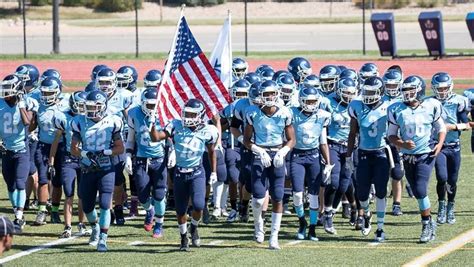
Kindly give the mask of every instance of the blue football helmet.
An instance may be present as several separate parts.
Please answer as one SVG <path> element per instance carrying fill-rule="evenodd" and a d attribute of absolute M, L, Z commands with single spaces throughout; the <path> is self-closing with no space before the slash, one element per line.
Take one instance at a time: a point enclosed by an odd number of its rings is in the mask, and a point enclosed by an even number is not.
<path fill-rule="evenodd" d="M 109 68 L 110 69 L 108 66 L 101 64 L 95 66 L 94 67 L 91 72 L 91 81 L 95 81 L 96 78 L 99 71 L 103 69 Z"/>
<path fill-rule="evenodd" d="M 274 71 L 274 70 L 270 65 L 264 64 L 259 65 L 256 69 L 255 72 L 256 73 L 260 76 L 262 77 L 262 73 L 267 70 L 271 70 Z"/>
<path fill-rule="evenodd" d="M 254 105 L 260 106 L 263 105 L 262 99 L 260 93 L 259 89 L 260 90 L 261 83 L 262 82 L 258 81 L 254 83 L 253 83 L 250 88 L 249 91 L 249 98 L 250 102 Z"/>
<path fill-rule="evenodd" d="M 278 78 L 279 77 L 282 75 L 286 74 L 288 75 L 292 75 L 289 71 L 285 70 L 279 70 L 275 72 L 272 78 L 272 80 L 276 81 Z"/>
<path fill-rule="evenodd" d="M 353 69 L 351 69 L 347 68 L 341 72 L 339 76 L 339 80 L 346 79 L 344 78 L 349 78 L 353 80 L 357 86 L 359 85 L 358 80 L 358 76 L 357 72 Z"/>
<path fill-rule="evenodd" d="M 252 84 L 256 82 L 260 82 L 262 81 L 260 76 L 257 74 L 253 72 L 251 72 L 247 73 L 244 77 L 250 84 Z"/>
<path fill-rule="evenodd" d="M 339 80 L 339 76 L 341 73 L 340 69 L 337 66 L 333 65 L 327 65 L 320 69 L 319 78 L 321 85 L 321 90 L 322 92 L 327 94 L 332 92 L 336 90 L 338 81 Z"/>
<path fill-rule="evenodd" d="M 381 99 L 384 93 L 384 85 L 383 80 L 379 77 L 370 77 L 365 80 L 363 86 L 362 84 L 361 90 L 362 102 L 367 105 L 370 105 L 378 103 Z"/>
<path fill-rule="evenodd" d="M 279 89 L 277 83 L 272 80 L 267 80 L 269 81 L 265 81 L 260 85 L 259 89 L 259 93 L 262 101 L 262 105 L 270 107 L 275 106 L 278 104 L 279 96 Z"/>
<path fill-rule="evenodd" d="M 39 80 L 39 71 L 36 66 L 29 64 L 23 64 L 16 68 L 15 75 L 17 75 L 23 82 L 23 86 L 28 87 L 35 87 L 37 84 Z"/>
<path fill-rule="evenodd" d="M 61 81 L 57 78 L 53 77 L 48 77 L 42 81 L 39 88 L 41 93 L 40 100 L 43 105 L 49 106 L 55 104 L 59 98 L 60 95 L 62 91 L 62 85 Z"/>
<path fill-rule="evenodd" d="M 115 73 L 112 69 L 106 68 L 100 70 L 97 74 L 96 79 L 98 89 L 106 93 L 107 97 L 109 98 L 113 96 L 116 90 L 117 82 L 117 78 Z"/>
<path fill-rule="evenodd" d="M 3 79 L 1 83 L 0 98 L 7 98 L 12 96 L 16 96 L 21 93 L 23 92 L 22 84 L 23 82 L 21 78 L 14 74 L 9 74 L 11 75 L 8 75 Z"/>
<path fill-rule="evenodd" d="M 248 97 L 250 86 L 251 88 L 251 84 L 248 81 L 244 79 L 240 79 L 233 84 L 231 88 L 231 96 L 233 100 L 234 101 Z"/>
<path fill-rule="evenodd" d="M 55 69 L 46 69 L 42 74 L 40 80 L 40 82 L 48 77 L 54 77 L 60 80 L 61 80 L 61 76 L 59 72 Z"/>
<path fill-rule="evenodd" d="M 425 87 L 426 87 L 422 78 L 418 76 L 414 75 L 410 76 L 408 76 L 403 82 L 401 88 L 402 97 L 404 102 L 406 102 L 421 101 L 423 98 L 425 94 Z"/>
<path fill-rule="evenodd" d="M 294 80 L 292 75 L 281 75 L 277 80 L 276 82 L 279 88 L 282 100 L 286 103 L 292 99 L 292 97 L 297 90 L 297 85 L 295 81 Z"/>
<path fill-rule="evenodd" d="M 162 80 L 162 75 L 160 71 L 155 69 L 152 69 L 147 72 L 144 78 L 144 86 L 147 87 L 158 87 Z"/>
<path fill-rule="evenodd" d="M 396 97 L 400 95 L 400 88 L 403 82 L 403 78 L 402 73 L 397 70 L 393 69 L 390 69 L 384 74 L 382 78 L 385 84 L 385 94 L 391 97 Z"/>
<path fill-rule="evenodd" d="M 366 63 L 362 65 L 359 71 L 359 83 L 362 84 L 363 84 L 366 79 L 370 77 L 375 77 L 379 76 L 378 67 L 373 63 Z"/>
<path fill-rule="evenodd" d="M 248 64 L 244 59 L 240 58 L 236 57 L 238 58 L 234 58 L 232 62 L 232 71 L 233 75 L 239 79 L 242 79 L 248 72 L 249 65 Z"/>
<path fill-rule="evenodd" d="M 99 90 L 98 86 L 97 88 L 97 83 L 93 81 L 92 81 L 88 83 L 84 89 L 85 92 L 89 92 L 95 90 Z"/>
<path fill-rule="evenodd" d="M 263 70 L 260 74 L 260 78 L 261 76 L 262 81 L 272 80 L 274 73 L 273 69 L 267 69 Z"/>
<path fill-rule="evenodd" d="M 108 98 L 106 94 L 103 91 L 99 90 L 93 90 L 87 94 L 85 104 L 85 116 L 90 119 L 97 120 L 101 120 L 106 114 Z"/>
<path fill-rule="evenodd" d="M 431 80 L 431 87 L 433 92 L 435 96 L 438 100 L 443 101 L 450 97 L 452 94 L 452 92 L 454 84 L 452 79 L 448 73 L 443 72 L 439 72 L 439 73 L 434 74 Z"/>
<path fill-rule="evenodd" d="M 123 66 L 118 69 L 116 74 L 117 82 L 117 88 L 122 89 L 126 89 L 132 92 L 136 90 L 136 85 L 138 78 L 138 74 L 136 70 L 133 66 Z"/>
<path fill-rule="evenodd" d="M 340 100 L 345 103 L 348 104 L 358 95 L 358 90 L 356 82 L 351 78 L 347 77 L 348 78 L 343 78 L 339 80 L 336 92 Z"/>
<path fill-rule="evenodd" d="M 196 127 L 204 123 L 205 123 L 205 119 L 206 109 L 204 104 L 201 100 L 195 99 L 191 99 L 186 102 L 186 103 L 182 110 L 182 122 L 184 127 Z"/>
<path fill-rule="evenodd" d="M 77 91 L 72 93 L 69 99 L 69 107 L 72 112 L 76 114 L 85 114 L 85 106 L 86 98 L 88 93 L 84 91 Z"/>
<path fill-rule="evenodd" d="M 311 74 L 306 77 L 301 84 L 311 86 L 318 90 L 322 89 L 321 88 L 321 85 L 320 80 L 318 76 L 314 74 Z"/>
<path fill-rule="evenodd" d="M 158 96 L 158 92 L 157 88 L 152 86 L 153 87 L 148 87 L 142 92 L 141 97 L 141 108 L 144 113 L 148 116 L 149 116 L 154 113 L 156 109 Z"/>
<path fill-rule="evenodd" d="M 301 57 L 295 57 L 289 61 L 287 68 L 289 72 L 293 75 L 294 80 L 298 83 L 302 82 L 308 75 L 312 74 L 312 70 L 310 62 L 306 59 Z"/>
<path fill-rule="evenodd" d="M 298 97 L 300 106 L 302 110 L 309 113 L 313 113 L 317 111 L 319 108 L 321 96 L 316 88 L 313 87 L 308 85 L 302 84 L 300 87 L 300 89 Z"/>

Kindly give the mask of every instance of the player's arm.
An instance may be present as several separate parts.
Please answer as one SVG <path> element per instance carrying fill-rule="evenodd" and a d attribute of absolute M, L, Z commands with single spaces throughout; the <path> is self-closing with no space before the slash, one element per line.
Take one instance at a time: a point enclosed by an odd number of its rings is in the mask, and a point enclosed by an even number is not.
<path fill-rule="evenodd" d="M 285 127 L 285 132 L 286 140 L 287 140 L 284 146 L 286 146 L 291 150 L 294 146 L 296 142 L 295 133 L 294 128 L 292 124 L 290 124 Z"/>
<path fill-rule="evenodd" d="M 248 149 L 251 150 L 252 145 L 254 145 L 251 140 L 252 137 L 254 133 L 254 129 L 252 125 L 251 124 L 247 124 L 244 130 L 243 141 L 244 146 Z"/>
<path fill-rule="evenodd" d="M 230 126 L 229 121 L 225 118 L 221 118 L 220 120 L 222 131 L 225 131 L 230 128 Z"/>
<path fill-rule="evenodd" d="M 51 146 L 50 151 L 49 158 L 49 162 L 48 160 L 49 165 L 54 165 L 54 159 L 57 151 L 58 145 L 62 137 L 63 133 L 63 131 L 59 129 L 56 129 L 55 136 L 55 137 Z"/>
<path fill-rule="evenodd" d="M 442 148 L 445 140 L 446 136 L 447 133 L 445 124 L 442 118 L 440 116 L 437 120 L 433 123 L 434 133 L 438 135 L 438 142 L 432 150 L 432 156 L 435 157 L 438 155 Z"/>
<path fill-rule="evenodd" d="M 216 172 L 217 168 L 217 162 L 215 150 L 216 143 L 210 143 L 206 145 L 207 147 L 207 148 L 209 159 L 210 164 L 211 168 L 211 172 Z"/>
<path fill-rule="evenodd" d="M 168 138 L 172 135 L 168 132 L 167 128 L 168 128 L 167 126 L 165 130 L 158 131 L 156 128 L 155 124 L 152 124 L 152 126 L 150 132 L 150 138 L 152 142 L 157 142 Z M 171 122 L 170 123 L 171 125 Z"/>
<path fill-rule="evenodd" d="M 222 133 L 221 118 L 219 114 L 217 112 L 212 118 L 213 123 L 217 129 L 218 131 L 218 133 Z M 222 141 L 221 140 L 221 134 L 219 134 L 218 139 L 216 143 L 220 145 L 221 145 Z"/>
<path fill-rule="evenodd" d="M 357 119 L 353 117 L 351 117 L 350 126 L 350 130 L 348 140 L 348 145 L 346 155 L 346 157 L 351 157 L 354 149 L 356 138 L 358 134 L 359 130 L 359 125 Z"/>
<path fill-rule="evenodd" d="M 320 147 L 320 151 L 326 165 L 330 165 L 330 158 L 329 149 L 327 141 L 327 127 L 324 127 L 321 134 L 320 139 L 319 137 L 320 144 L 319 149 Z"/>
<path fill-rule="evenodd" d="M 240 141 L 239 142 L 243 143 L 243 135 L 240 130 L 240 128 L 243 124 L 243 122 L 239 119 L 234 116 L 233 115 L 230 125 L 230 131 L 235 138 L 238 138 L 236 139 Z"/>
<path fill-rule="evenodd" d="M 38 125 L 37 124 L 37 113 L 35 113 L 31 118 L 29 126 L 29 132 L 31 133 L 36 129 Z"/>
<path fill-rule="evenodd" d="M 81 152 L 82 152 L 80 147 L 81 141 L 81 137 L 79 132 L 73 131 L 73 133 L 71 143 L 71 154 L 76 157 L 81 157 Z"/>

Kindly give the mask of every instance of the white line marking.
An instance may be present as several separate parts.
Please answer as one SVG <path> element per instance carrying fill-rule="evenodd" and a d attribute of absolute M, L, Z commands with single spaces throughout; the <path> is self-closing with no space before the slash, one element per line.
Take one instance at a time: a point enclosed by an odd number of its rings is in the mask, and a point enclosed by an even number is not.
<path fill-rule="evenodd" d="M 221 244 L 225 241 L 221 240 L 216 240 L 209 242 L 208 246 L 209 245 L 212 246 Z"/>
<path fill-rule="evenodd" d="M 130 246 L 135 246 L 140 245 L 146 243 L 142 241 L 134 241 L 127 244 Z"/>
<path fill-rule="evenodd" d="M 295 245 L 303 242 L 301 241 L 303 240 L 296 240 L 294 241 L 289 242 L 285 245 L 292 246 L 290 245 Z"/>
<path fill-rule="evenodd" d="M 81 236 L 75 235 L 71 237 L 66 239 L 60 239 L 41 245 L 12 255 L 4 258 L 0 260 L 0 265 L 13 260 L 29 255 L 33 253 L 59 245 L 75 239 Z"/>
<path fill-rule="evenodd" d="M 377 246 L 381 244 L 380 242 L 372 242 L 367 245 L 371 246 Z"/>
<path fill-rule="evenodd" d="M 474 228 L 469 231 L 464 233 L 437 247 L 426 253 L 403 265 L 407 267 L 410 266 L 425 266 L 436 261 L 452 252 L 457 250 L 461 248 L 468 243 L 474 240 Z"/>

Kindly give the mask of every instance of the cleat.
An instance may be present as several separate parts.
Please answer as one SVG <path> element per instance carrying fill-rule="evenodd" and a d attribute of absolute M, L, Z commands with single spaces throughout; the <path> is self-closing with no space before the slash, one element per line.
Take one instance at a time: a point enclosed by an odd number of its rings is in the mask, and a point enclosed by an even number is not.
<path fill-rule="evenodd" d="M 363 216 L 358 216 L 356 221 L 355 224 L 355 230 L 361 230 L 363 226 L 364 222 L 364 220 Z"/>
<path fill-rule="evenodd" d="M 227 217 L 227 222 L 235 222 L 237 220 L 238 214 L 236 210 L 232 209 Z"/>
<path fill-rule="evenodd" d="M 287 215 L 291 215 L 292 213 L 288 206 L 288 204 L 283 204 L 283 214 Z"/>
<path fill-rule="evenodd" d="M 193 246 L 196 247 L 200 247 L 201 241 L 199 236 L 197 227 L 191 224 L 191 230 L 190 228 L 191 236 L 191 241 Z"/>
<path fill-rule="evenodd" d="M 447 223 L 450 224 L 454 224 L 456 221 L 454 211 L 454 202 L 448 202 L 447 207 Z"/>
<path fill-rule="evenodd" d="M 415 197 L 411 188 L 410 185 L 407 184 L 405 187 L 408 195 L 410 198 L 414 198 Z"/>
<path fill-rule="evenodd" d="M 363 217 L 363 222 L 364 220 L 363 226 L 361 230 L 362 235 L 365 236 L 369 235 L 369 234 L 371 230 L 371 221 L 372 215 L 369 211 L 367 214 L 368 214 Z"/>
<path fill-rule="evenodd" d="M 401 206 L 399 205 L 393 205 L 392 210 L 392 215 L 395 216 L 399 216 L 403 215 L 403 213 L 401 209 Z"/>
<path fill-rule="evenodd" d="M 385 240 L 385 234 L 383 230 L 384 229 L 377 229 L 377 231 L 375 233 L 375 241 L 378 242 L 384 242 Z"/>
<path fill-rule="evenodd" d="M 95 225 L 90 228 L 92 228 L 91 235 L 89 241 L 89 245 L 93 246 L 97 246 L 98 245 L 99 237 L 99 233 L 100 231 L 99 226 L 100 225 L 96 224 Z"/>
<path fill-rule="evenodd" d="M 77 225 L 79 235 L 86 236 L 87 236 L 91 234 L 91 230 L 89 229 L 87 229 L 86 225 L 82 223 L 79 223 L 78 226 Z"/>
<path fill-rule="evenodd" d="M 144 227 L 145 231 L 149 232 L 151 231 L 153 227 L 154 217 L 155 213 L 153 208 L 146 212 L 146 215 L 144 221 Z"/>
<path fill-rule="evenodd" d="M 72 230 L 71 226 L 66 226 L 64 229 L 63 233 L 60 236 L 60 238 L 70 238 L 72 234 Z"/>
<path fill-rule="evenodd" d="M 350 218 L 351 214 L 350 204 L 348 203 L 343 203 L 342 206 L 342 218 Z"/>
<path fill-rule="evenodd" d="M 153 228 L 153 233 L 152 237 L 155 238 L 162 238 L 163 236 L 163 231 L 162 224 L 156 222 Z"/>
<path fill-rule="evenodd" d="M 307 222 L 304 217 L 300 217 L 302 218 L 299 218 L 299 227 L 296 238 L 299 240 L 304 240 L 306 237 Z"/>
<path fill-rule="evenodd" d="M 202 220 L 204 224 L 209 224 L 210 222 L 210 216 L 209 211 L 207 206 L 206 205 L 203 211 L 203 213 Z"/>
<path fill-rule="evenodd" d="M 47 213 L 44 211 L 39 211 L 34 222 L 33 223 L 34 226 L 38 226 L 45 225 L 46 223 L 46 219 Z"/>
<path fill-rule="evenodd" d="M 431 241 L 434 241 L 436 238 L 436 234 L 437 226 L 436 222 L 435 222 L 430 219 L 431 233 Z"/>
<path fill-rule="evenodd" d="M 51 223 L 54 224 L 59 224 L 63 223 L 61 221 L 59 212 L 51 212 Z"/>
<path fill-rule="evenodd" d="M 37 210 L 38 208 L 38 200 L 36 199 L 34 200 L 30 203 L 29 208 L 32 210 Z"/>
<path fill-rule="evenodd" d="M 107 234 L 105 233 L 100 233 L 99 240 L 97 246 L 97 251 L 100 252 L 107 252 L 108 249 L 107 244 Z"/>
<path fill-rule="evenodd" d="M 262 244 L 264 241 L 264 235 L 260 235 L 256 234 L 254 237 L 254 241 L 258 243 L 258 244 Z"/>
<path fill-rule="evenodd" d="M 357 218 L 357 214 L 355 210 L 351 210 L 350 218 L 349 223 L 352 226 L 354 226 L 356 222 Z"/>
<path fill-rule="evenodd" d="M 122 206 L 115 206 L 114 209 L 115 219 L 116 225 L 123 225 L 125 224 L 125 220 Z"/>
<path fill-rule="evenodd" d="M 281 250 L 281 246 L 280 248 L 278 240 L 277 238 L 270 238 L 269 245 L 269 249 L 272 250 Z"/>
<path fill-rule="evenodd" d="M 222 216 L 221 215 L 222 212 L 220 208 L 215 207 L 212 213 L 212 218 L 215 220 L 219 220 L 217 219 Z"/>
<path fill-rule="evenodd" d="M 427 243 L 431 241 L 432 235 L 432 229 L 431 222 L 426 222 L 428 223 L 422 223 L 422 230 L 419 241 L 421 242 L 419 243 Z"/>
<path fill-rule="evenodd" d="M 240 218 L 240 222 L 243 223 L 248 223 L 249 221 L 249 215 L 247 214 L 243 214 L 245 215 L 241 215 Z"/>
<path fill-rule="evenodd" d="M 24 218 L 22 219 L 18 219 L 16 218 L 13 222 L 14 227 L 16 235 L 17 234 L 23 233 L 22 232 L 23 228 L 26 223 L 24 220 Z"/>
<path fill-rule="evenodd" d="M 310 225 L 309 228 L 308 235 L 308 239 L 312 241 L 315 241 L 316 242 L 320 240 L 316 237 L 315 230 L 316 225 Z"/>
<path fill-rule="evenodd" d="M 336 234 L 336 231 L 333 225 L 333 216 L 332 212 L 325 214 L 323 220 L 324 227 L 325 231 L 329 234 Z"/>
<path fill-rule="evenodd" d="M 319 213 L 318 219 L 316 225 L 317 226 L 323 226 L 323 213 Z"/>
<path fill-rule="evenodd" d="M 222 217 L 228 217 L 229 215 L 229 214 L 226 209 L 222 209 L 221 212 Z"/>
<path fill-rule="evenodd" d="M 182 234 L 181 236 L 181 240 L 180 251 L 189 251 L 189 240 L 187 236 L 187 234 Z"/>
<path fill-rule="evenodd" d="M 133 197 L 130 204 L 129 215 L 129 217 L 135 217 L 139 214 L 138 209 L 138 200 L 134 197 Z"/>
<path fill-rule="evenodd" d="M 440 200 L 438 205 L 438 209 L 437 222 L 438 224 L 442 224 L 446 223 L 446 201 L 442 200 Z"/>

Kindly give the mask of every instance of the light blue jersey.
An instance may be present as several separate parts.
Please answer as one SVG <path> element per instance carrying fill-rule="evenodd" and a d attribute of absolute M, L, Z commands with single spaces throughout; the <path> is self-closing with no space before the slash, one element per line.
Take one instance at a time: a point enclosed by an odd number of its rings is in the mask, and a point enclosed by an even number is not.
<path fill-rule="evenodd" d="M 334 96 L 336 94 L 334 93 L 327 96 L 326 96 L 322 94 L 321 95 L 319 102 L 319 109 L 321 109 L 329 112 L 332 113 L 331 105 L 330 100 L 330 98 Z"/>
<path fill-rule="evenodd" d="M 463 122 L 464 123 L 468 121 L 462 121 L 459 114 L 467 114 L 470 110 L 469 100 L 465 97 L 457 94 L 453 94 L 445 100 L 441 102 L 442 107 L 442 111 L 441 116 L 446 124 L 455 124 Z M 448 131 L 446 135 L 445 144 L 454 144 L 459 142 L 460 131 Z M 439 136 L 436 135 L 434 137 L 436 141 Z"/>
<path fill-rule="evenodd" d="M 217 128 L 213 125 L 205 124 L 200 126 L 196 129 L 194 131 L 187 127 L 184 127 L 181 120 L 173 120 L 165 127 L 165 131 L 172 137 L 176 155 L 176 166 L 183 168 L 192 168 L 200 166 L 202 163 L 202 158 L 208 144 L 215 144 L 219 135 Z"/>
<path fill-rule="evenodd" d="M 350 118 L 348 110 L 348 105 L 340 101 L 336 95 L 329 97 L 330 104 L 331 110 L 331 122 L 328 128 L 328 139 L 333 141 L 337 143 L 347 143 L 350 130 Z"/>
<path fill-rule="evenodd" d="M 113 143 L 118 140 L 122 140 L 122 136 L 121 134 L 123 126 L 122 119 L 115 115 L 108 115 L 106 116 L 98 122 L 88 119 L 83 115 L 78 115 L 73 118 L 71 127 L 73 132 L 73 137 L 81 142 L 83 150 L 96 153 L 113 148 Z M 112 167 L 111 156 L 104 156 L 98 160 L 101 168 L 108 168 Z M 89 166 L 91 162 L 86 158 L 82 158 L 81 161 L 84 165 Z"/>
<path fill-rule="evenodd" d="M 151 123 L 150 117 L 145 115 L 140 106 L 135 106 L 130 109 L 128 114 L 128 123 L 129 129 L 133 129 L 135 132 L 135 144 L 136 154 L 138 157 L 149 158 L 160 158 L 164 157 L 165 152 L 164 151 L 165 141 L 153 142 L 151 140 L 149 132 L 149 127 Z M 162 129 L 158 118 L 156 118 L 155 126 L 158 131 Z"/>
<path fill-rule="evenodd" d="M 386 146 L 386 140 L 385 140 L 387 129 L 387 113 L 388 103 L 380 101 L 376 107 L 372 108 L 366 105 L 360 100 L 352 100 L 349 106 L 349 115 L 353 118 L 357 120 L 359 127 L 359 148 L 363 150 L 377 150 Z"/>
<path fill-rule="evenodd" d="M 18 151 L 25 150 L 26 148 L 27 129 L 23 122 L 21 118 L 20 110 L 16 104 L 12 108 L 4 99 L 0 99 L 0 116 L 1 120 L 0 131 L 0 136 L 6 149 L 12 151 Z"/>
<path fill-rule="evenodd" d="M 285 127 L 291 125 L 292 119 L 290 110 L 286 107 L 277 107 L 277 111 L 273 115 L 269 116 L 264 113 L 258 106 L 253 106 L 247 110 L 246 118 L 247 124 L 254 126 L 253 135 L 254 143 L 259 146 L 266 147 L 272 147 L 281 146 L 285 139 Z"/>
<path fill-rule="evenodd" d="M 63 136 L 65 143 L 67 152 L 70 152 L 72 137 L 72 130 L 71 126 L 73 118 L 76 116 L 69 109 L 63 112 L 65 116 L 54 117 L 54 121 L 53 126 L 54 124 L 55 129 L 61 130 L 63 132 Z"/>
<path fill-rule="evenodd" d="M 245 99 L 241 99 L 235 102 L 233 115 L 238 119 L 243 122 L 244 127 L 245 127 L 246 115 L 246 110 L 249 106 L 253 106 L 248 98 L 243 98 Z"/>
<path fill-rule="evenodd" d="M 331 120 L 331 114 L 328 112 L 318 108 L 318 111 L 312 114 L 306 115 L 300 108 L 294 107 L 290 109 L 292 116 L 292 123 L 295 131 L 296 141 L 295 148 L 302 150 L 309 150 L 319 148 L 320 142 L 320 137 L 322 133 L 323 129 L 329 125 Z"/>
<path fill-rule="evenodd" d="M 468 98 L 470 106 L 471 111 L 473 111 L 474 105 L 474 88 L 470 88 L 472 89 L 468 89 L 464 91 L 463 95 Z M 474 119 L 473 117 L 472 119 Z"/>
<path fill-rule="evenodd" d="M 412 150 L 401 148 L 402 153 L 411 155 L 428 153 L 431 151 L 430 144 L 430 139 L 433 128 L 433 124 L 438 120 L 441 119 L 442 110 L 441 103 L 437 100 L 433 98 L 427 98 L 421 102 L 419 106 L 413 109 L 403 102 L 396 103 L 389 107 L 388 114 L 389 123 L 399 126 L 399 136 L 403 141 L 412 140 L 415 144 L 416 147 Z"/>
<path fill-rule="evenodd" d="M 402 97 L 401 95 L 396 97 L 392 97 L 387 95 L 385 95 L 382 97 L 382 101 L 387 102 L 389 106 L 393 104 L 398 102 L 402 102 Z"/>
<path fill-rule="evenodd" d="M 141 96 L 143 92 L 146 88 L 137 88 L 135 91 L 131 92 L 131 100 L 130 109 L 131 107 L 140 106 L 141 104 Z"/>
<path fill-rule="evenodd" d="M 64 116 L 64 109 L 61 109 L 59 105 L 55 104 L 50 106 L 45 106 L 47 105 L 40 104 L 37 114 L 37 123 L 39 131 L 39 141 L 48 144 L 52 144 L 55 138 L 56 133 L 56 129 L 54 125 L 54 118 L 63 119 L 65 120 Z"/>
<path fill-rule="evenodd" d="M 233 115 L 234 117 L 234 112 L 235 106 L 238 101 L 234 101 L 219 112 L 220 117 L 227 120 L 229 126 L 230 126 L 232 119 Z M 231 134 L 229 129 L 228 129 L 222 133 L 222 135 L 221 140 L 230 142 L 231 141 L 230 138 Z M 237 140 L 234 139 L 234 144 L 237 144 Z"/>
<path fill-rule="evenodd" d="M 112 97 L 108 100 L 107 105 L 107 114 L 111 114 L 119 116 L 122 120 L 124 124 L 123 127 L 123 131 L 126 131 L 128 129 L 128 125 L 124 114 L 124 111 L 128 109 L 132 103 L 132 94 L 130 91 L 123 89 L 118 89 Z"/>

